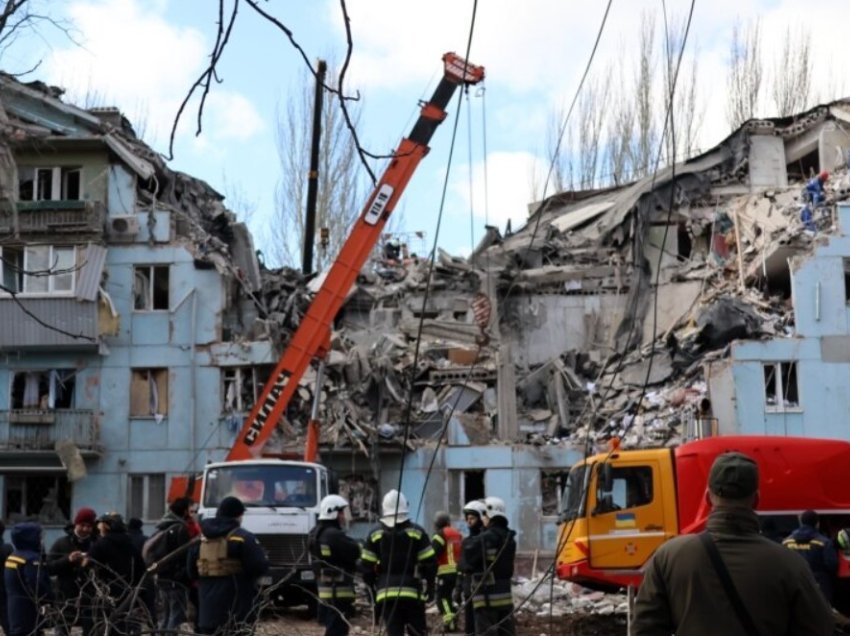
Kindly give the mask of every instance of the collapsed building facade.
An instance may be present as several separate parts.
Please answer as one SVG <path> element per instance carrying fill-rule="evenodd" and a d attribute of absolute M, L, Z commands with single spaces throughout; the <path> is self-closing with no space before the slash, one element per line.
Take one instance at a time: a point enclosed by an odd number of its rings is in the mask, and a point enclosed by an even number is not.
<path fill-rule="evenodd" d="M 381 494 L 401 484 L 419 521 L 426 524 L 437 509 L 460 515 L 462 502 L 496 492 L 506 499 L 523 552 L 552 551 L 556 543 L 560 477 L 572 464 L 614 434 L 630 445 L 673 445 L 692 435 L 739 432 L 847 437 L 840 404 L 825 414 L 827 396 L 850 394 L 847 298 L 850 246 L 832 204 L 845 194 L 850 104 L 837 102 L 788 119 L 750 121 L 711 151 L 628 186 L 593 192 L 561 193 L 532 206 L 527 226 L 505 237 L 491 227 L 468 260 L 440 252 L 432 263 L 407 255 L 390 260 L 379 251 L 359 278 L 336 325 L 321 387 L 322 461 L 336 470 L 360 529 L 375 522 Z M 1 77 L 0 229 L 2 269 L 0 353 L 0 452 L 0 515 L 8 521 L 35 515 L 57 532 L 80 504 L 156 521 L 164 509 L 167 480 L 224 456 L 319 283 L 290 270 L 269 271 L 258 263 L 250 234 L 206 183 L 170 169 L 112 108 L 88 112 L 63 103 L 56 89 Z M 317 374 L 308 373 L 265 451 L 300 456 Z M 800 220 L 802 185 L 820 170 L 831 170 L 826 202 L 805 227 Z"/>

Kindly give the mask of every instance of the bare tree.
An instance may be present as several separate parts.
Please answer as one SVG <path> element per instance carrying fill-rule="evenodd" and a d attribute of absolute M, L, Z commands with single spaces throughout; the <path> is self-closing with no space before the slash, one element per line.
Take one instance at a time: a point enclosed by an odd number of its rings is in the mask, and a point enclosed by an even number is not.
<path fill-rule="evenodd" d="M 634 91 L 635 97 L 636 129 L 631 153 L 634 163 L 635 177 L 645 177 L 651 171 L 657 134 L 656 129 L 656 114 L 654 110 L 653 89 L 655 70 L 654 42 L 655 38 L 655 15 L 651 13 L 643 13 L 641 20 L 641 26 L 639 36 L 639 45 L 638 66 L 635 77 Z"/>
<path fill-rule="evenodd" d="M 666 40 L 664 75 L 666 91 L 665 103 L 670 102 L 670 116 L 675 134 L 665 136 L 665 147 L 668 163 L 685 159 L 691 156 L 697 147 L 697 140 L 704 116 L 704 104 L 700 103 L 697 86 L 698 66 L 696 45 L 692 50 L 690 64 L 686 65 L 680 56 L 686 26 L 685 19 L 671 25 L 669 36 Z"/>
<path fill-rule="evenodd" d="M 578 129 L 577 133 L 578 137 L 579 187 L 583 189 L 592 189 L 596 183 L 600 160 L 601 137 L 609 91 L 609 84 L 595 79 L 588 82 L 585 89 L 580 98 L 578 106 L 579 110 Z"/>
<path fill-rule="evenodd" d="M 55 12 L 46 0 L 6 0 L 0 2 L 0 57 L 3 61 L 4 54 L 18 42 L 19 38 L 28 35 L 35 35 L 41 37 L 44 28 L 54 28 L 61 32 L 73 43 L 79 45 L 74 36 L 74 28 L 71 22 L 53 17 Z M 25 75 L 39 66 L 40 62 L 33 68 L 16 71 L 5 69 L 13 75 Z"/>
<path fill-rule="evenodd" d="M 618 67 L 619 80 L 614 84 L 620 88 L 615 90 L 609 100 L 605 161 L 608 174 L 608 180 L 615 185 L 621 185 L 631 180 L 633 171 L 632 142 L 635 118 L 633 100 L 628 97 L 622 87 L 625 86 L 623 67 L 621 63 Z"/>
<path fill-rule="evenodd" d="M 285 111 L 279 118 L 277 133 L 278 152 L 282 173 L 277 195 L 278 204 L 271 220 L 269 254 L 279 263 L 298 267 L 303 246 L 306 198 L 311 140 L 314 87 L 312 76 L 304 72 L 300 89 L 290 94 L 285 106 Z M 361 183 L 357 147 L 340 110 L 338 93 L 326 94 L 323 102 L 316 218 L 316 229 L 327 228 L 328 234 L 327 246 L 322 248 L 318 241 L 315 253 L 315 266 L 318 271 L 330 264 L 348 235 L 348 230 L 359 212 Z M 359 110 L 348 107 L 356 124 Z"/>
<path fill-rule="evenodd" d="M 786 29 L 782 48 L 774 62 L 772 89 L 771 94 L 777 116 L 788 116 L 801 111 L 808 107 L 811 88 L 811 80 L 813 69 L 813 63 L 811 53 L 811 32 L 802 26 L 793 34 L 790 25 Z"/>
<path fill-rule="evenodd" d="M 733 27 L 728 74 L 727 120 L 732 130 L 736 129 L 746 121 L 754 117 L 758 106 L 762 84 L 763 66 L 761 55 L 760 21 L 756 20 L 743 27 L 738 20 Z"/>

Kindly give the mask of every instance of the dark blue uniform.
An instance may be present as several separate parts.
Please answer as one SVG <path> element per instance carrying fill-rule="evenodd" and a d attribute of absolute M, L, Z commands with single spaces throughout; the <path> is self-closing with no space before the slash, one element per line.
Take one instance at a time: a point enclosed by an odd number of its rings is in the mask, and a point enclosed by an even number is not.
<path fill-rule="evenodd" d="M 49 575 L 42 561 L 41 539 L 42 529 L 38 523 L 19 523 L 11 530 L 11 538 L 14 550 L 4 563 L 4 580 L 6 591 L 9 628 L 9 636 L 27 636 L 44 627 L 44 619 L 39 610 L 42 605 L 52 600 Z"/>
<path fill-rule="evenodd" d="M 265 574 L 270 565 L 265 553 L 255 536 L 241 527 L 238 518 L 216 517 L 201 521 L 202 542 L 194 545 L 189 551 L 187 564 L 190 578 L 199 581 L 199 603 L 198 628 L 201 633 L 231 632 L 241 624 L 248 623 L 255 619 L 257 590 L 256 585 L 257 578 Z M 199 557 L 203 540 L 226 538 L 226 567 L 234 569 L 233 573 L 221 575 L 206 575 L 199 570 Z"/>
<path fill-rule="evenodd" d="M 831 540 L 819 532 L 815 527 L 808 525 L 802 525 L 783 541 L 783 545 L 801 555 L 807 562 L 817 582 L 827 601 L 832 602 L 833 596 L 834 581 L 838 566 L 837 552 Z"/>

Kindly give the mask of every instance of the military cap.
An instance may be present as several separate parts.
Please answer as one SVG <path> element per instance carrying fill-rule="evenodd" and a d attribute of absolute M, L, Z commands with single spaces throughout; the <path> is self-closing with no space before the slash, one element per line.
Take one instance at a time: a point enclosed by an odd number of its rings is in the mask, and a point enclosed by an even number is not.
<path fill-rule="evenodd" d="M 708 483 L 710 492 L 721 497 L 731 499 L 742 499 L 755 493 L 758 489 L 759 477 L 757 464 L 748 456 L 738 452 L 728 452 L 717 456 L 711 468 Z"/>

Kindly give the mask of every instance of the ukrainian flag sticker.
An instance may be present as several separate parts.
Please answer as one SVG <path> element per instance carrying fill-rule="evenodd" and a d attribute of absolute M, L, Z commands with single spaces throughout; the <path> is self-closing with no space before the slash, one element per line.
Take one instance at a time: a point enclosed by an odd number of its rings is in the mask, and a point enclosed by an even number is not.
<path fill-rule="evenodd" d="M 615 519 L 615 528 L 631 528 L 636 527 L 636 519 L 634 513 L 617 513 Z"/>

